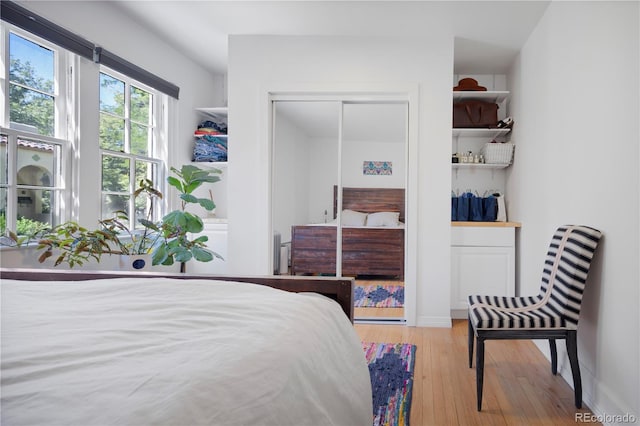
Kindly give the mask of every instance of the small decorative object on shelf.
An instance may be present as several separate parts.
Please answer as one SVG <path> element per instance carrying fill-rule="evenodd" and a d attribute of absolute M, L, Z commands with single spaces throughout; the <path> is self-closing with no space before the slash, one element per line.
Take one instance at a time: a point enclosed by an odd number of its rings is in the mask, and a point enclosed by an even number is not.
<path fill-rule="evenodd" d="M 497 127 L 500 128 L 505 128 L 510 129 L 513 127 L 514 123 L 514 121 L 512 117 L 506 117 L 506 118 L 499 121 L 498 120 Z"/>
<path fill-rule="evenodd" d="M 485 144 L 481 151 L 487 163 L 500 164 L 511 164 L 513 156 L 514 147 L 514 143 L 497 143 L 493 141 Z"/>
<path fill-rule="evenodd" d="M 453 88 L 454 91 L 487 91 L 487 88 L 478 84 L 478 81 L 472 78 L 464 78 L 458 81 L 458 85 Z"/>

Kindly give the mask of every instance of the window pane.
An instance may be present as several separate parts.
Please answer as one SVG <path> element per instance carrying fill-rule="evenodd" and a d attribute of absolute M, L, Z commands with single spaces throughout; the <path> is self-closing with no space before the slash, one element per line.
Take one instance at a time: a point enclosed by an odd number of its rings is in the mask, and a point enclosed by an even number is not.
<path fill-rule="evenodd" d="M 8 165 L 8 159 L 7 154 L 8 156 L 7 146 L 8 140 L 7 135 L 2 134 L 0 137 L 0 184 L 8 184 L 8 169 L 7 171 Z"/>
<path fill-rule="evenodd" d="M 7 192 L 6 188 L 0 188 L 0 234 L 4 235 L 6 228 L 6 221 L 7 201 Z"/>
<path fill-rule="evenodd" d="M 125 122 L 123 119 L 117 118 L 107 114 L 101 113 L 100 116 L 100 148 L 118 152 L 124 152 Z"/>
<path fill-rule="evenodd" d="M 10 37 L 10 82 L 15 83 L 53 95 L 54 83 L 54 52 L 49 49 L 25 39 L 11 32 Z"/>
<path fill-rule="evenodd" d="M 135 199 L 135 223 L 137 228 L 142 217 L 151 220 L 157 220 L 155 216 L 159 207 L 159 200 L 155 199 L 155 196 L 152 200 L 147 194 L 142 194 Z M 154 183 L 153 187 L 157 188 L 157 164 L 149 162 L 140 161 L 136 161 L 135 165 L 136 173 L 136 189 L 140 187 L 140 181 L 144 179 L 149 179 Z M 150 210 L 153 205 L 153 211 Z"/>
<path fill-rule="evenodd" d="M 131 124 L 131 152 L 132 154 L 148 156 L 150 150 L 152 134 L 151 129 L 145 126 L 136 124 Z"/>
<path fill-rule="evenodd" d="M 123 195 L 103 194 L 102 199 L 102 219 L 107 219 L 113 217 L 116 211 L 124 211 L 129 216 L 129 195 Z"/>
<path fill-rule="evenodd" d="M 136 188 L 140 187 L 139 182 L 143 179 L 149 179 L 154 183 L 154 187 L 157 186 L 157 164 L 155 163 L 137 160 L 135 163 L 136 181 Z"/>
<path fill-rule="evenodd" d="M 10 118 L 11 126 L 18 129 L 50 136 L 54 136 L 55 119 L 54 118 L 54 97 L 29 89 L 11 84 L 10 89 Z M 22 126 L 17 126 L 12 123 L 16 123 Z"/>
<path fill-rule="evenodd" d="M 130 164 L 130 159 L 104 155 L 102 156 L 102 191 L 125 192 L 129 192 L 130 177 L 130 172 L 129 168 Z"/>
<path fill-rule="evenodd" d="M 125 90 L 125 83 L 122 81 L 100 72 L 100 110 L 124 117 L 124 106 L 125 100 L 124 96 Z"/>
<path fill-rule="evenodd" d="M 150 125 L 150 118 L 152 114 L 151 110 L 152 106 L 152 95 L 144 90 L 131 86 L 130 101 L 130 109 L 131 111 L 130 116 L 132 120 L 143 124 Z"/>
<path fill-rule="evenodd" d="M 49 190 L 27 189 L 21 189 L 18 191 L 17 204 L 17 216 L 16 233 L 19 235 L 33 235 L 38 231 L 51 226 L 54 222 L 53 217 L 55 195 L 53 191 Z"/>
<path fill-rule="evenodd" d="M 10 32 L 10 62 L 9 77 L 10 81 L 9 96 L 10 103 L 9 108 L 11 126 L 23 130 L 50 136 L 54 135 L 55 122 L 54 113 L 54 87 L 55 72 L 54 65 L 55 53 L 51 50 Z"/>
<path fill-rule="evenodd" d="M 56 169 L 60 156 L 60 147 L 57 145 L 35 141 L 22 139 L 18 139 L 17 154 L 17 184 L 22 185 L 51 187 L 55 186 L 58 173 Z"/>

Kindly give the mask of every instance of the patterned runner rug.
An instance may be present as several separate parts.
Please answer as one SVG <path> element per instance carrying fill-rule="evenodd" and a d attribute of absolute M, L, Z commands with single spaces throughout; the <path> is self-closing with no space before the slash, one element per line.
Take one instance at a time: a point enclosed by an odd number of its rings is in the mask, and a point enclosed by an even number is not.
<path fill-rule="evenodd" d="M 411 402 L 416 346 L 402 343 L 395 344 L 362 342 L 363 347 L 368 364 L 372 384 L 373 404 L 373 426 L 394 426 L 409 425 L 409 418 Z"/>
<path fill-rule="evenodd" d="M 356 285 L 354 291 L 354 307 L 367 307 L 390 308 L 403 307 L 404 301 L 404 285 L 392 285 L 368 284 L 366 285 Z"/>

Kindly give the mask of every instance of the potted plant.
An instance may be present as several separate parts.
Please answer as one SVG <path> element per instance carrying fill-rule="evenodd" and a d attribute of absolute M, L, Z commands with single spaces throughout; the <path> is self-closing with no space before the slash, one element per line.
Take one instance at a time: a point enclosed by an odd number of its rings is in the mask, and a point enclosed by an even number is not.
<path fill-rule="evenodd" d="M 186 206 L 191 203 L 197 204 L 209 211 L 215 209 L 215 204 L 211 198 L 198 198 L 192 193 L 204 183 L 213 183 L 219 181 L 220 170 L 214 169 L 204 170 L 192 165 L 185 165 L 179 170 L 172 167 L 171 170 L 176 176 L 167 177 L 167 182 L 179 191 L 181 202 L 181 208 L 170 212 L 157 222 L 153 221 L 153 201 L 145 219 L 139 221 L 142 226 L 142 230 L 131 230 L 128 225 L 129 221 L 127 213 L 123 211 L 116 211 L 113 218 L 99 220 L 100 228 L 95 230 L 89 230 L 72 221 L 66 222 L 33 235 L 20 237 L 12 232 L 8 232 L 9 239 L 19 246 L 35 239 L 39 242 L 36 250 L 44 250 L 37 259 L 41 264 L 57 252 L 54 267 L 66 262 L 70 268 L 94 260 L 99 262 L 103 254 L 128 255 L 151 255 L 152 265 L 172 265 L 176 262 L 181 263 L 181 272 L 185 272 L 185 263 L 192 259 L 205 262 L 221 257 L 216 253 L 206 248 L 207 236 L 197 236 L 205 228 L 199 215 L 186 211 Z M 145 195 L 150 198 L 163 198 L 162 193 L 154 188 L 150 180 L 144 179 L 134 193 L 134 197 Z"/>
<path fill-rule="evenodd" d="M 192 165 L 183 165 L 180 171 L 172 167 L 171 171 L 177 176 L 170 176 L 167 180 L 169 184 L 177 189 L 180 194 L 181 208 L 170 212 L 157 224 L 147 220 L 141 221 L 144 226 L 156 232 L 161 238 L 153 244 L 152 265 L 171 265 L 175 262 L 181 262 L 181 272 L 185 272 L 185 263 L 192 259 L 205 262 L 211 261 L 214 257 L 221 258 L 219 255 L 206 248 L 207 236 L 201 236 L 191 239 L 190 235 L 194 236 L 202 232 L 204 225 L 200 217 L 185 210 L 188 204 L 198 204 L 208 211 L 212 211 L 216 206 L 211 198 L 199 198 L 193 195 L 194 191 L 205 183 L 214 183 L 221 179 L 215 175 L 222 172 L 217 169 L 204 170 Z"/>

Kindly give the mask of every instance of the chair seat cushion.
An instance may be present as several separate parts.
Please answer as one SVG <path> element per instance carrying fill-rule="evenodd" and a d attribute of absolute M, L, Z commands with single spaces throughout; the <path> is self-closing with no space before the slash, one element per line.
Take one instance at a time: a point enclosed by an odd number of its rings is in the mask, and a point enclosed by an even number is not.
<path fill-rule="evenodd" d="M 541 306 L 535 306 L 541 301 L 540 297 L 503 297 L 469 296 L 469 320 L 473 323 L 475 330 L 500 329 L 574 329 L 571 323 L 566 322 L 564 317 L 555 312 L 548 303 Z"/>

